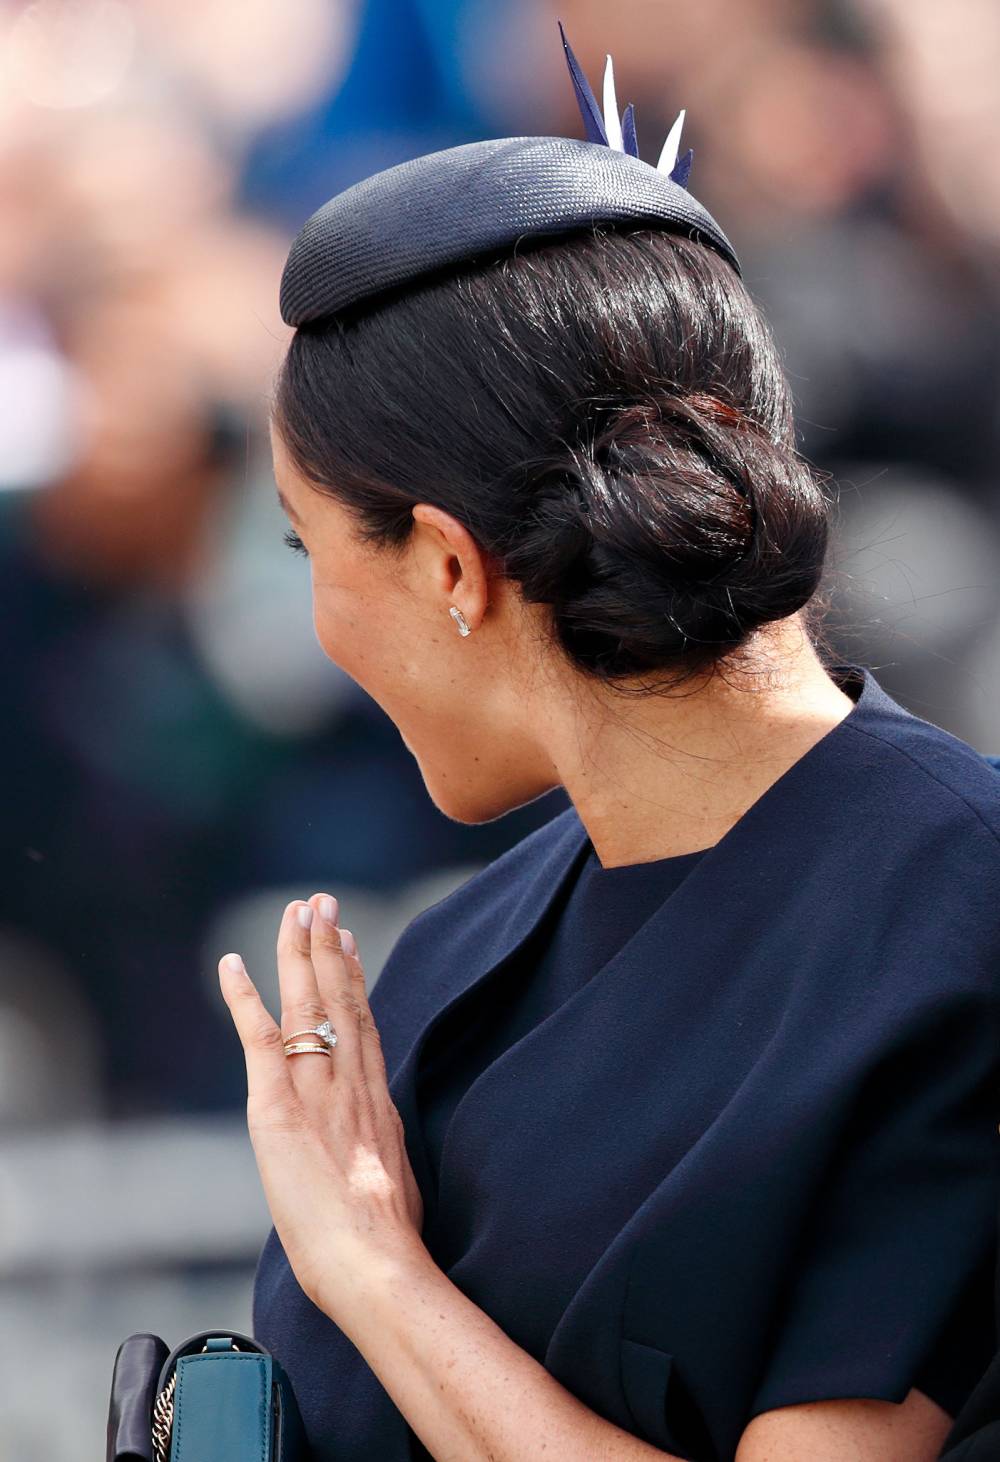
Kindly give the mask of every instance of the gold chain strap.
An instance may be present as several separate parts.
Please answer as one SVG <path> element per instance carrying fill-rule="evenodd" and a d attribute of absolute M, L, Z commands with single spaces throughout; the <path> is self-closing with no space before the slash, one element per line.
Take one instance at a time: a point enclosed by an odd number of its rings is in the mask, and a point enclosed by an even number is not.
<path fill-rule="evenodd" d="M 176 1368 L 168 1384 L 156 1397 L 153 1409 L 152 1435 L 154 1462 L 168 1462 L 170 1448 L 173 1416 L 173 1396 L 176 1383 Z"/>
<path fill-rule="evenodd" d="M 176 1366 L 168 1383 L 155 1398 L 152 1417 L 152 1438 L 154 1462 L 169 1462 L 172 1433 L 174 1394 L 177 1376 Z M 207 1343 L 200 1353 L 206 1353 L 208 1349 Z M 232 1348 L 239 1352 L 239 1347 L 234 1343 Z"/>

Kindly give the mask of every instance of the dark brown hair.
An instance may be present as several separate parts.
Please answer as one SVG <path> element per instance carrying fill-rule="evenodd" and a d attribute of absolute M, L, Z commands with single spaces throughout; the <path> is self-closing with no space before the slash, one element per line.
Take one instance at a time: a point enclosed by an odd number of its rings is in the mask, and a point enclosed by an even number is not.
<path fill-rule="evenodd" d="M 301 475 L 354 511 L 363 540 L 399 550 L 409 538 L 414 504 L 432 502 L 461 521 L 528 601 L 552 606 L 552 631 L 575 667 L 610 684 L 638 675 L 641 692 L 679 683 L 734 658 L 757 628 L 809 606 L 803 622 L 815 645 L 827 604 L 821 593 L 831 511 L 820 478 L 797 452 L 790 391 L 770 329 L 734 269 L 706 245 L 646 225 L 592 229 L 557 239 L 529 240 L 509 256 L 466 263 L 334 318 L 298 328 L 279 373 L 273 403 L 274 423 Z"/>

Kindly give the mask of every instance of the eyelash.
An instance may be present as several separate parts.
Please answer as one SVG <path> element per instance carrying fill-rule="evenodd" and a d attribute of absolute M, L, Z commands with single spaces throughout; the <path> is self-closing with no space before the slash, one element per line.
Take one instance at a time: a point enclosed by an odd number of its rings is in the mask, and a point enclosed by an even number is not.
<path fill-rule="evenodd" d="M 301 539 L 293 530 L 287 529 L 283 535 L 283 542 L 294 551 L 308 556 L 308 551 Z"/>

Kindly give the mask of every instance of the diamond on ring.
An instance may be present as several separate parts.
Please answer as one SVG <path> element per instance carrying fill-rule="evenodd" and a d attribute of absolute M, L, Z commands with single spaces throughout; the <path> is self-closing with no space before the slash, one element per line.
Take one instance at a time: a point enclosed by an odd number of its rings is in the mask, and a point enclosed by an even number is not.
<path fill-rule="evenodd" d="M 325 1020 L 315 1027 L 295 1032 L 285 1038 L 283 1043 L 286 1047 L 299 1036 L 315 1035 L 323 1042 L 324 1046 L 332 1049 L 337 1043 L 337 1036 L 329 1020 Z"/>

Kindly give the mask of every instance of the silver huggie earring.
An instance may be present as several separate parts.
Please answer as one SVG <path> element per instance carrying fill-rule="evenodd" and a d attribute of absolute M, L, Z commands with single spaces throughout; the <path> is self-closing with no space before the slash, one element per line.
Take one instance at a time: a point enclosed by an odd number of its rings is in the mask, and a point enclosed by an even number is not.
<path fill-rule="evenodd" d="M 467 636 L 471 631 L 461 610 L 455 606 L 450 606 L 449 612 L 455 620 L 462 636 Z"/>

